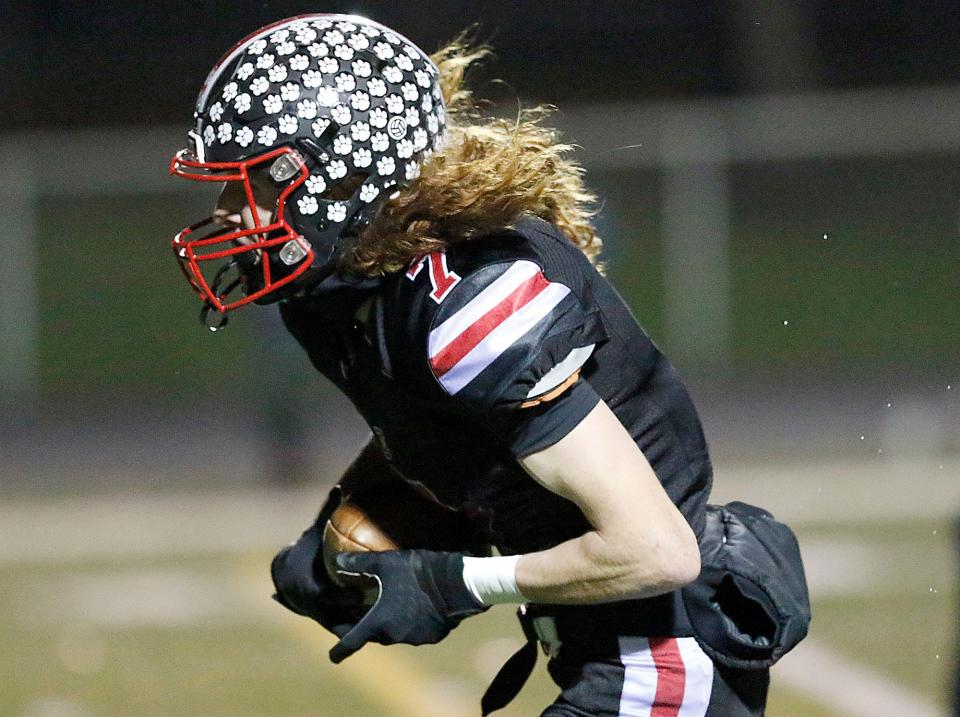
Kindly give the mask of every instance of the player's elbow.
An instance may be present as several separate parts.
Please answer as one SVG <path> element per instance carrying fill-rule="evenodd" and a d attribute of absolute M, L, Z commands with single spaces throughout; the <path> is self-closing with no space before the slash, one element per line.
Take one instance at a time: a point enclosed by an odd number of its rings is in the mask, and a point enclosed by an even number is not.
<path fill-rule="evenodd" d="M 656 575 L 656 581 L 663 592 L 668 592 L 679 589 L 697 579 L 701 569 L 699 548 L 694 533 L 685 523 L 684 526 L 668 539 L 663 540 L 659 551 L 655 569 Z"/>
<path fill-rule="evenodd" d="M 619 586 L 621 593 L 618 599 L 646 598 L 675 591 L 696 580 L 701 569 L 699 548 L 693 532 L 684 523 L 683 530 L 666 534 L 662 533 L 652 540 L 635 543 L 622 556 Z"/>
<path fill-rule="evenodd" d="M 677 541 L 677 544 L 671 552 L 663 567 L 664 577 L 665 582 L 671 585 L 671 590 L 676 590 L 696 580 L 700 573 L 701 567 L 699 549 L 694 535 L 691 530 L 689 536 Z"/>

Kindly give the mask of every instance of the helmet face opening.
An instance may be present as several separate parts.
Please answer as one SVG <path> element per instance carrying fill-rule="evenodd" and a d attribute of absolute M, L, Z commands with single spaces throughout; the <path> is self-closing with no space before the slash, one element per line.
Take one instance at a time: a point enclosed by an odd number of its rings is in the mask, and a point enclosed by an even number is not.
<path fill-rule="evenodd" d="M 289 197 L 309 177 L 309 171 L 300 156 L 288 146 L 279 148 L 238 162 L 204 162 L 192 150 L 182 150 L 171 160 L 170 173 L 187 179 L 225 184 L 237 182 L 252 219 L 253 227 L 222 226 L 212 215 L 183 229 L 173 238 L 172 247 L 183 274 L 201 298 L 219 312 L 224 313 L 263 298 L 294 281 L 309 269 L 314 259 L 314 248 L 285 218 L 285 208 Z M 256 170 L 267 170 L 275 181 L 287 183 L 280 192 L 272 216 L 261 216 L 250 177 Z M 232 297 L 239 288 L 242 292 L 237 299 Z"/>

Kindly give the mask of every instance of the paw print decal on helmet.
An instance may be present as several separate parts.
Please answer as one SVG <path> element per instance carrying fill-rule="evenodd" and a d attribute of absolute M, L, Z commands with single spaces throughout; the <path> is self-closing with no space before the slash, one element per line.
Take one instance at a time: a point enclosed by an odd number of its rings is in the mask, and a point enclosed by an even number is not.
<path fill-rule="evenodd" d="M 291 70 L 300 72 L 307 69 L 310 64 L 310 59 L 307 55 L 300 54 L 291 58 L 289 62 L 289 66 Z"/>
<path fill-rule="evenodd" d="M 341 135 L 336 137 L 334 140 L 333 148 L 335 153 L 339 155 L 346 155 L 351 153 L 352 149 L 352 141 L 350 137 Z"/>
<path fill-rule="evenodd" d="M 234 100 L 234 108 L 238 114 L 242 114 L 250 110 L 252 103 L 250 95 L 246 93 L 241 93 Z"/>
<path fill-rule="evenodd" d="M 410 140 L 404 139 L 397 144 L 397 154 L 400 159 L 408 159 L 413 156 L 414 146 Z"/>
<path fill-rule="evenodd" d="M 308 215 L 315 214 L 319 208 L 319 204 L 316 198 L 312 195 L 308 195 L 301 198 L 296 202 L 301 214 Z"/>
<path fill-rule="evenodd" d="M 404 102 L 402 97 L 398 95 L 392 94 L 386 97 L 386 103 L 387 109 L 390 114 L 396 114 L 401 113 L 404 109 Z"/>
<path fill-rule="evenodd" d="M 370 108 L 370 97 L 366 92 L 360 91 L 350 96 L 350 104 L 353 109 L 362 112 Z"/>
<path fill-rule="evenodd" d="M 267 114 L 275 114 L 279 113 L 283 106 L 283 101 L 279 95 L 268 95 L 262 102 L 264 110 Z"/>
<path fill-rule="evenodd" d="M 267 146 L 271 146 L 275 143 L 278 133 L 276 129 L 270 126 L 264 126 L 257 132 L 257 139 L 260 144 Z"/>
<path fill-rule="evenodd" d="M 329 30 L 323 37 L 324 42 L 329 45 L 338 45 L 344 42 L 345 39 L 342 33 L 338 30 Z"/>
<path fill-rule="evenodd" d="M 379 194 L 379 189 L 374 184 L 365 184 L 361 187 L 360 196 L 361 201 L 368 203 L 372 202 Z"/>
<path fill-rule="evenodd" d="M 342 202 L 336 202 L 327 207 L 327 217 L 330 221 L 337 222 L 342 222 L 346 216 L 346 205 Z"/>
<path fill-rule="evenodd" d="M 281 117 L 278 121 L 278 127 L 281 133 L 288 135 L 294 134 L 298 129 L 299 123 L 297 119 L 294 115 L 288 114 Z"/>
<path fill-rule="evenodd" d="M 299 85 L 291 82 L 287 82 L 280 87 L 280 96 L 283 101 L 288 102 L 296 101 L 300 97 L 301 89 Z"/>
<path fill-rule="evenodd" d="M 372 67 L 370 62 L 360 59 L 352 61 L 351 68 L 354 75 L 359 78 L 367 78 L 371 76 L 372 72 Z M 356 48 L 360 50 L 364 48 Z"/>
<path fill-rule="evenodd" d="M 326 168 L 329 176 L 331 180 L 336 180 L 345 177 L 347 174 L 347 168 L 345 163 L 341 160 L 334 160 L 329 163 Z"/>
<path fill-rule="evenodd" d="M 306 189 L 311 194 L 319 194 L 325 191 L 327 187 L 326 183 L 323 177 L 319 175 L 310 175 L 306 181 Z"/>
<path fill-rule="evenodd" d="M 348 39 L 348 43 L 352 49 L 358 51 L 367 49 L 369 46 L 369 39 L 362 34 L 353 34 Z"/>
<path fill-rule="evenodd" d="M 372 162 L 372 154 L 370 150 L 362 148 L 353 153 L 353 165 L 358 168 L 364 168 L 369 166 Z"/>
<path fill-rule="evenodd" d="M 347 61 L 353 59 L 355 52 L 352 48 L 347 45 L 342 44 L 334 47 L 334 55 L 342 60 Z"/>
<path fill-rule="evenodd" d="M 386 80 L 390 83 L 399 83 L 403 81 L 403 73 L 398 66 L 388 66 L 384 68 L 383 75 Z"/>
<path fill-rule="evenodd" d="M 384 107 L 377 107 L 372 111 L 370 112 L 369 119 L 370 125 L 377 128 L 381 128 L 385 127 L 388 120 L 388 115 Z"/>
<path fill-rule="evenodd" d="M 262 95 L 268 91 L 270 87 L 270 82 L 265 76 L 259 76 L 250 83 L 249 88 L 251 94 L 258 97 Z"/>
<path fill-rule="evenodd" d="M 345 105 L 338 105 L 331 110 L 331 118 L 341 126 L 349 124 L 352 118 L 351 109 Z"/>
<path fill-rule="evenodd" d="M 268 79 L 273 83 L 283 82 L 288 77 L 288 71 L 285 65 L 275 65 L 268 70 Z"/>
<path fill-rule="evenodd" d="M 233 134 L 233 139 L 241 148 L 245 148 L 253 141 L 254 135 L 252 131 L 249 127 L 241 127 Z"/>
<path fill-rule="evenodd" d="M 335 79 L 337 91 L 341 93 L 348 93 L 353 92 L 356 88 L 356 78 L 353 74 L 341 73 L 336 75 Z"/>
<path fill-rule="evenodd" d="M 297 104 L 296 115 L 302 119 L 311 120 L 317 116 L 318 110 L 318 105 L 314 100 L 306 99 L 301 101 Z"/>
<path fill-rule="evenodd" d="M 370 128 L 368 124 L 361 121 L 352 123 L 350 130 L 351 138 L 356 142 L 366 142 L 370 136 Z"/>

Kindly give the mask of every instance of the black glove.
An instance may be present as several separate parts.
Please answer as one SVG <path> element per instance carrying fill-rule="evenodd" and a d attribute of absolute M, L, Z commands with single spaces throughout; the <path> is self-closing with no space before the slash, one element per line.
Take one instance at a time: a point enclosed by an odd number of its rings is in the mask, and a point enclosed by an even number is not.
<path fill-rule="evenodd" d="M 271 565 L 271 576 L 277 592 L 273 597 L 280 604 L 296 613 L 313 619 L 339 638 L 348 633 L 364 614 L 362 595 L 358 590 L 337 586 L 330 579 L 324 567 L 322 555 L 323 531 L 327 521 L 340 502 L 340 488 L 335 486 L 314 524 L 303 533 L 297 541 L 281 550 L 274 558 Z"/>
<path fill-rule="evenodd" d="M 439 642 L 466 617 L 482 612 L 488 608 L 479 603 L 463 582 L 463 554 L 420 550 L 341 553 L 336 558 L 339 574 L 366 576 L 375 579 L 379 586 L 379 596 L 374 604 L 353 629 L 345 634 L 329 653 L 332 662 L 339 663 L 370 642 L 386 645 L 398 643 L 417 645 Z"/>

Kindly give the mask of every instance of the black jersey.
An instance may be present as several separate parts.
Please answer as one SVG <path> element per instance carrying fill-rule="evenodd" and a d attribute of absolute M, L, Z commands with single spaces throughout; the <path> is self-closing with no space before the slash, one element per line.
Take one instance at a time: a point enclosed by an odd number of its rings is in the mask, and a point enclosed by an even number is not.
<path fill-rule="evenodd" d="M 532 218 L 496 235 L 452 245 L 444 252 L 426 256 L 374 285 L 342 286 L 281 304 L 285 325 L 307 351 L 313 364 L 348 396 L 379 439 L 387 459 L 409 480 L 420 482 L 448 505 L 490 511 L 503 554 L 545 549 L 590 530 L 577 506 L 540 486 L 523 471 L 517 459 L 552 445 L 574 428 L 602 400 L 609 405 L 640 447 L 669 495 L 699 536 L 711 481 L 711 464 L 698 416 L 675 370 L 644 332 L 613 288 L 555 227 Z"/>

